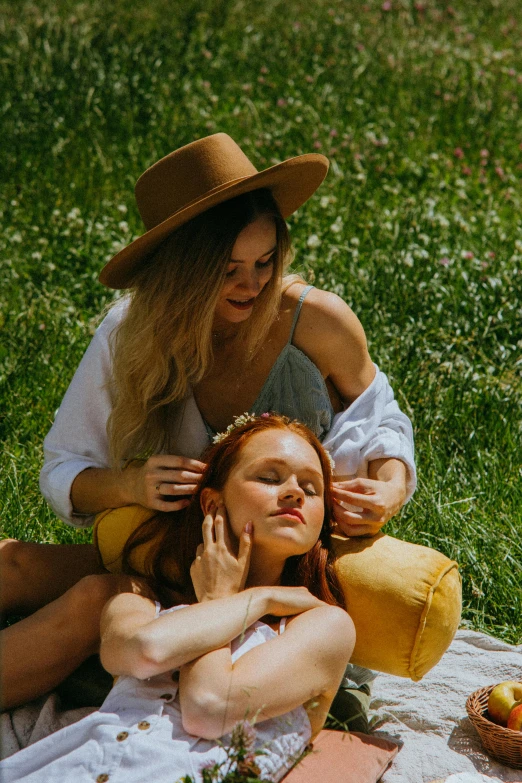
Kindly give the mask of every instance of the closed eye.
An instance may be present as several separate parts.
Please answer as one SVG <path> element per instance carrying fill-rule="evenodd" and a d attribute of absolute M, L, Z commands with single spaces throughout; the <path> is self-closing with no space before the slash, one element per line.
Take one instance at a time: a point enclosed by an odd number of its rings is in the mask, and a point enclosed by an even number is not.
<path fill-rule="evenodd" d="M 256 261 L 256 268 L 263 269 L 267 268 L 274 263 L 274 254 L 267 260 L 265 261 Z M 233 277 L 237 271 L 238 267 L 237 266 L 225 273 L 225 277 L 229 279 Z"/>

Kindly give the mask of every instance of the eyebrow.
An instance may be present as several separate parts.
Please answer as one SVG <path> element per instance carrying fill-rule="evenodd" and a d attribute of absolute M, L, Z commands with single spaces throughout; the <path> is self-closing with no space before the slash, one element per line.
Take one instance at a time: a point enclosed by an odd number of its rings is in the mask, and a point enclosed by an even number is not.
<path fill-rule="evenodd" d="M 260 258 L 264 258 L 265 256 L 270 254 L 274 252 L 277 248 L 277 244 L 275 246 L 260 256 Z M 237 264 L 244 263 L 242 260 L 238 260 L 230 258 L 230 263 L 235 263 Z"/>
<path fill-rule="evenodd" d="M 280 464 L 288 467 L 288 463 L 286 460 L 274 457 L 261 458 L 256 462 L 267 463 L 265 462 L 274 463 Z M 307 472 L 317 475 L 323 482 L 324 480 L 323 474 L 316 470 L 310 467 L 307 467 L 303 469 Z M 255 461 L 253 464 L 256 465 Z"/>

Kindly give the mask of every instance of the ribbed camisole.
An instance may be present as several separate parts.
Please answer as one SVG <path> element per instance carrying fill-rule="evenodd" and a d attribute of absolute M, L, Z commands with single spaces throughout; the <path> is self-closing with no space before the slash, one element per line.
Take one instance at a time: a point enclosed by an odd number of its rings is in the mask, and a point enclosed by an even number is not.
<path fill-rule="evenodd" d="M 300 421 L 308 426 L 321 440 L 331 428 L 334 412 L 324 378 L 316 365 L 299 349 L 292 342 L 294 333 L 304 299 L 313 286 L 308 286 L 301 293 L 295 311 L 288 341 L 277 358 L 257 398 L 249 412 L 258 415 L 267 412 L 274 412 Z M 205 420 L 205 425 L 209 437 L 213 438 L 216 433 Z"/>

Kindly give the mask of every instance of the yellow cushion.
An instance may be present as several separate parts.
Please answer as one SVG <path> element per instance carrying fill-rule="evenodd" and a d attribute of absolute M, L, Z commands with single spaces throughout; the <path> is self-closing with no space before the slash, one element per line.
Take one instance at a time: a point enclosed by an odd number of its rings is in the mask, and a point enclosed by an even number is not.
<path fill-rule="evenodd" d="M 334 537 L 338 573 L 345 596 L 347 608 L 355 624 L 357 640 L 351 661 L 355 664 L 418 681 L 438 662 L 449 645 L 459 625 L 461 608 L 461 583 L 457 564 L 436 550 L 402 541 L 380 533 L 371 539 Z M 110 571 L 117 572 L 121 569 L 121 553 L 126 540 L 139 525 L 155 513 L 137 505 L 103 512 L 96 517 L 94 539 L 105 567 Z M 139 572 L 143 573 L 148 544 L 135 549 L 130 563 Z"/>
<path fill-rule="evenodd" d="M 436 550 L 406 542 L 380 533 L 372 538 L 347 538 L 334 536 L 334 546 L 337 556 L 337 570 L 344 593 L 347 607 L 356 627 L 356 643 L 351 662 L 363 666 L 418 681 L 439 661 L 451 642 L 459 625 L 461 612 L 461 582 L 457 563 Z"/>

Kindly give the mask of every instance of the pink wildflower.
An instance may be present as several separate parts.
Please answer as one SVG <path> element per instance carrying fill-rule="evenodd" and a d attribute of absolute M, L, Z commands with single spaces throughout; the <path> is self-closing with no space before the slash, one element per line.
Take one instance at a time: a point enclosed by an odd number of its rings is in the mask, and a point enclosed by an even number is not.
<path fill-rule="evenodd" d="M 390 0 L 385 0 L 385 2 L 383 2 L 381 7 L 382 11 L 388 12 L 392 10 L 392 2 L 391 4 Z"/>
<path fill-rule="evenodd" d="M 462 254 L 463 259 L 468 260 L 472 260 L 474 257 L 474 253 L 471 251 L 463 251 Z"/>
<path fill-rule="evenodd" d="M 338 131 L 335 129 L 332 129 L 331 128 L 329 136 L 334 137 L 338 136 Z"/>
<path fill-rule="evenodd" d="M 462 174 L 465 176 L 470 176 L 472 173 L 472 169 L 468 166 L 463 166 L 462 169 Z"/>
<path fill-rule="evenodd" d="M 310 75 L 306 75 L 305 77 L 305 81 L 308 83 L 313 83 L 314 81 L 314 77 Z"/>
<path fill-rule="evenodd" d="M 287 101 L 283 98 L 278 98 L 277 102 L 277 106 L 281 108 L 287 106 Z"/>
<path fill-rule="evenodd" d="M 447 266 L 450 264 L 450 260 L 448 257 L 444 257 L 439 260 L 439 264 L 446 267 Z"/>
<path fill-rule="evenodd" d="M 453 153 L 456 158 L 461 159 L 464 157 L 464 153 L 462 149 L 463 148 L 458 147 L 454 149 L 454 153 Z"/>
<path fill-rule="evenodd" d="M 496 257 L 496 253 L 493 251 L 489 251 L 487 254 L 489 258 L 494 259 Z"/>
<path fill-rule="evenodd" d="M 204 49 L 202 53 L 205 58 L 209 60 L 212 59 L 212 54 L 209 50 L 205 49 Z"/>
<path fill-rule="evenodd" d="M 265 65 L 261 66 L 260 71 L 261 73 L 266 75 L 268 73 L 268 69 Z"/>
<path fill-rule="evenodd" d="M 505 173 L 502 167 L 500 166 L 496 166 L 495 168 L 495 172 L 499 177 L 499 178 L 503 179 L 505 175 Z"/>
<path fill-rule="evenodd" d="M 317 149 L 321 149 L 322 147 L 322 143 L 318 140 L 316 140 L 313 145 L 314 148 Z"/>
<path fill-rule="evenodd" d="M 489 155 L 489 151 L 486 149 L 482 149 L 480 152 L 480 156 L 483 158 L 487 158 Z"/>

